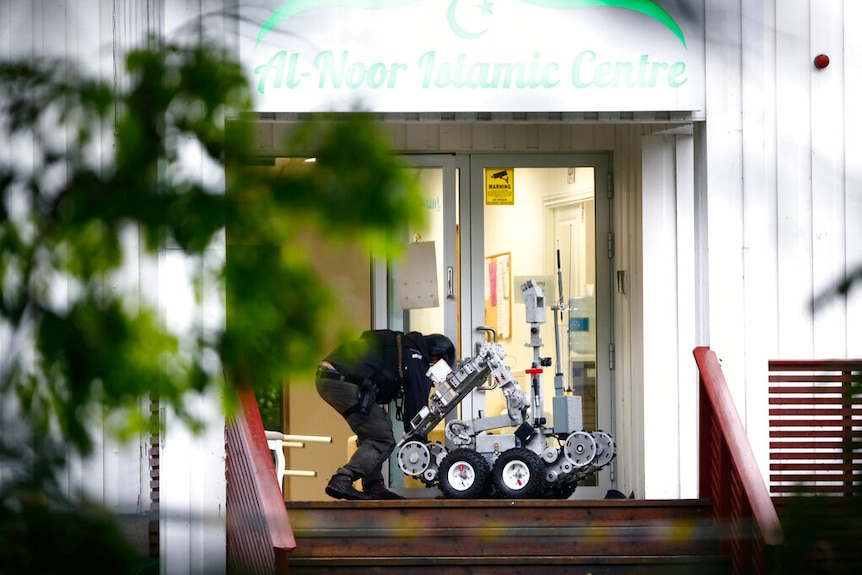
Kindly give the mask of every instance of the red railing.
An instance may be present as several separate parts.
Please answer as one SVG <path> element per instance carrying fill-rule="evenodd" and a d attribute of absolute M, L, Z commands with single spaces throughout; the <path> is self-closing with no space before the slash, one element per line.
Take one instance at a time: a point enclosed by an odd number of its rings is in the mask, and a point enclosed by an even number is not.
<path fill-rule="evenodd" d="M 708 347 L 697 347 L 693 353 L 700 373 L 700 496 L 712 499 L 716 523 L 722 531 L 722 552 L 731 556 L 734 574 L 768 573 L 777 548 L 782 541 L 782 532 L 778 517 L 731 396 L 718 359 Z"/>
<path fill-rule="evenodd" d="M 276 575 L 288 574 L 288 555 L 296 546 L 282 494 L 277 482 L 274 464 L 266 439 L 265 433 L 254 393 L 250 388 L 239 392 L 239 407 L 233 419 L 226 427 L 227 481 L 226 507 L 227 521 L 227 571 L 229 575 L 269 574 Z"/>

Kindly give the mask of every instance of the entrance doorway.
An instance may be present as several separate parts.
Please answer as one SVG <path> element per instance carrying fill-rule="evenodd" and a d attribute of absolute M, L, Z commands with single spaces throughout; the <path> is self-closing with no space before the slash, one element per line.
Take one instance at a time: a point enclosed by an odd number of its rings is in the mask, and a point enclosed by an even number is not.
<path fill-rule="evenodd" d="M 538 353 L 551 362 L 542 375 L 545 416 L 552 425 L 551 400 L 560 385 L 566 393 L 582 397 L 584 430 L 613 432 L 612 412 L 611 327 L 611 260 L 603 247 L 610 233 L 610 202 L 607 191 L 610 158 L 604 155 L 471 155 L 410 157 L 425 192 L 430 221 L 422 233 L 411 231 L 410 240 L 435 244 L 441 307 L 403 311 L 397 306 L 389 306 L 389 326 L 446 334 L 457 343 L 459 357 L 472 356 L 485 338 L 494 337 L 506 349 L 507 361 L 525 392 L 530 389 L 527 371 L 534 360 L 531 335 L 520 286 L 532 279 L 543 288 L 546 305 L 557 307 L 557 312 L 547 311 L 547 324 L 539 326 L 543 346 Z M 507 408 L 501 390 L 476 390 L 452 416 L 463 419 L 498 415 Z M 574 498 L 602 498 L 612 486 L 613 463 L 578 486 Z M 391 464 L 391 484 L 397 487 L 422 487 L 404 479 L 393 456 Z M 394 290 L 388 299 L 390 304 L 401 299 L 396 271 L 387 283 Z M 505 192 L 490 198 L 489 183 L 505 180 Z"/>
<path fill-rule="evenodd" d="M 610 361 L 611 329 L 611 262 L 604 247 L 610 234 L 610 202 L 607 191 L 609 156 L 588 154 L 496 155 L 480 154 L 439 154 L 406 157 L 424 194 L 427 219 L 422 229 L 404 229 L 404 243 L 434 248 L 418 261 L 435 277 L 436 305 L 403 307 L 405 264 L 392 264 L 364 253 L 330 253 L 324 244 L 313 244 L 320 264 L 343 297 L 345 310 L 362 326 L 443 333 L 456 343 L 458 357 L 473 356 L 486 337 L 496 337 L 506 350 L 508 362 L 524 391 L 530 388 L 526 372 L 533 360 L 530 332 L 520 287 L 529 278 L 543 286 L 547 306 L 564 304 L 558 313 L 547 312 L 547 322 L 539 327 L 543 344 L 538 353 L 552 362 L 542 375 L 547 420 L 552 424 L 551 402 L 558 373 L 565 391 L 582 397 L 584 429 L 614 432 L 611 409 L 613 378 Z M 288 468 L 295 473 L 284 479 L 285 498 L 293 500 L 328 499 L 322 490 L 330 474 L 348 458 L 351 432 L 342 419 L 318 398 L 310 373 L 307 381 L 297 379 L 286 385 L 282 408 L 285 434 L 331 437 L 331 442 L 287 450 Z M 498 389 L 474 392 L 451 416 L 463 419 L 500 412 L 506 406 Z M 573 498 L 603 498 L 612 484 L 613 463 L 576 488 Z M 397 465 L 397 453 L 390 459 L 390 484 L 420 498 L 437 495 L 418 481 L 406 478 Z M 491 203 L 486 195 L 487 178 L 502 171 L 510 177 L 511 196 Z M 393 427 L 399 437 L 404 423 L 395 420 Z"/>

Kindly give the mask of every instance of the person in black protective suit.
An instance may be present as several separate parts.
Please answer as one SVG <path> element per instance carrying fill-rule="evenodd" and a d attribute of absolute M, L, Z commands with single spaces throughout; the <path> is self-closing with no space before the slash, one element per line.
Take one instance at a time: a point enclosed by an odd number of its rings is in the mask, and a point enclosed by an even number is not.
<path fill-rule="evenodd" d="M 350 500 L 399 499 L 403 497 L 385 488 L 381 467 L 396 446 L 390 416 L 383 407 L 394 400 L 396 404 L 396 417 L 404 422 L 405 429 L 415 414 L 426 404 L 433 384 L 426 374 L 429 367 L 442 358 L 452 367 L 455 357 L 455 349 L 451 340 L 440 334 L 424 335 L 418 332 L 402 332 L 387 330 L 368 330 L 359 339 L 339 347 L 326 356 L 317 370 L 316 387 L 319 395 L 343 417 L 357 437 L 358 448 L 347 463 L 337 469 L 325 488 L 326 493 L 333 498 Z M 362 492 L 353 486 L 356 480 L 361 480 Z"/>

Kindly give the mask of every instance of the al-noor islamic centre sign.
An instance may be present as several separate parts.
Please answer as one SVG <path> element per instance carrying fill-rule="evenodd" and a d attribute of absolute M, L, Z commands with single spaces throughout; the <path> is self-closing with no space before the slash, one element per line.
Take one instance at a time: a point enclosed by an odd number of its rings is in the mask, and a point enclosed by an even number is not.
<path fill-rule="evenodd" d="M 702 2 L 687 0 L 668 2 L 641 0 L 292 0 L 240 4 L 240 54 L 256 94 L 256 110 L 267 112 L 347 111 L 357 109 L 384 112 L 507 111 L 695 111 L 703 109 L 703 25 Z"/>

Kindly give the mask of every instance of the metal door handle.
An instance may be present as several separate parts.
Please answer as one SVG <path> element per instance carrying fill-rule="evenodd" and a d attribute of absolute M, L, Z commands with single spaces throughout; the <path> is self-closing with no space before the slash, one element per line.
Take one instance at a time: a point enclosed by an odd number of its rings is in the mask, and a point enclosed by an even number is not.
<path fill-rule="evenodd" d="M 447 266 L 447 298 L 454 298 L 454 280 L 453 278 L 454 274 L 452 266 Z"/>

